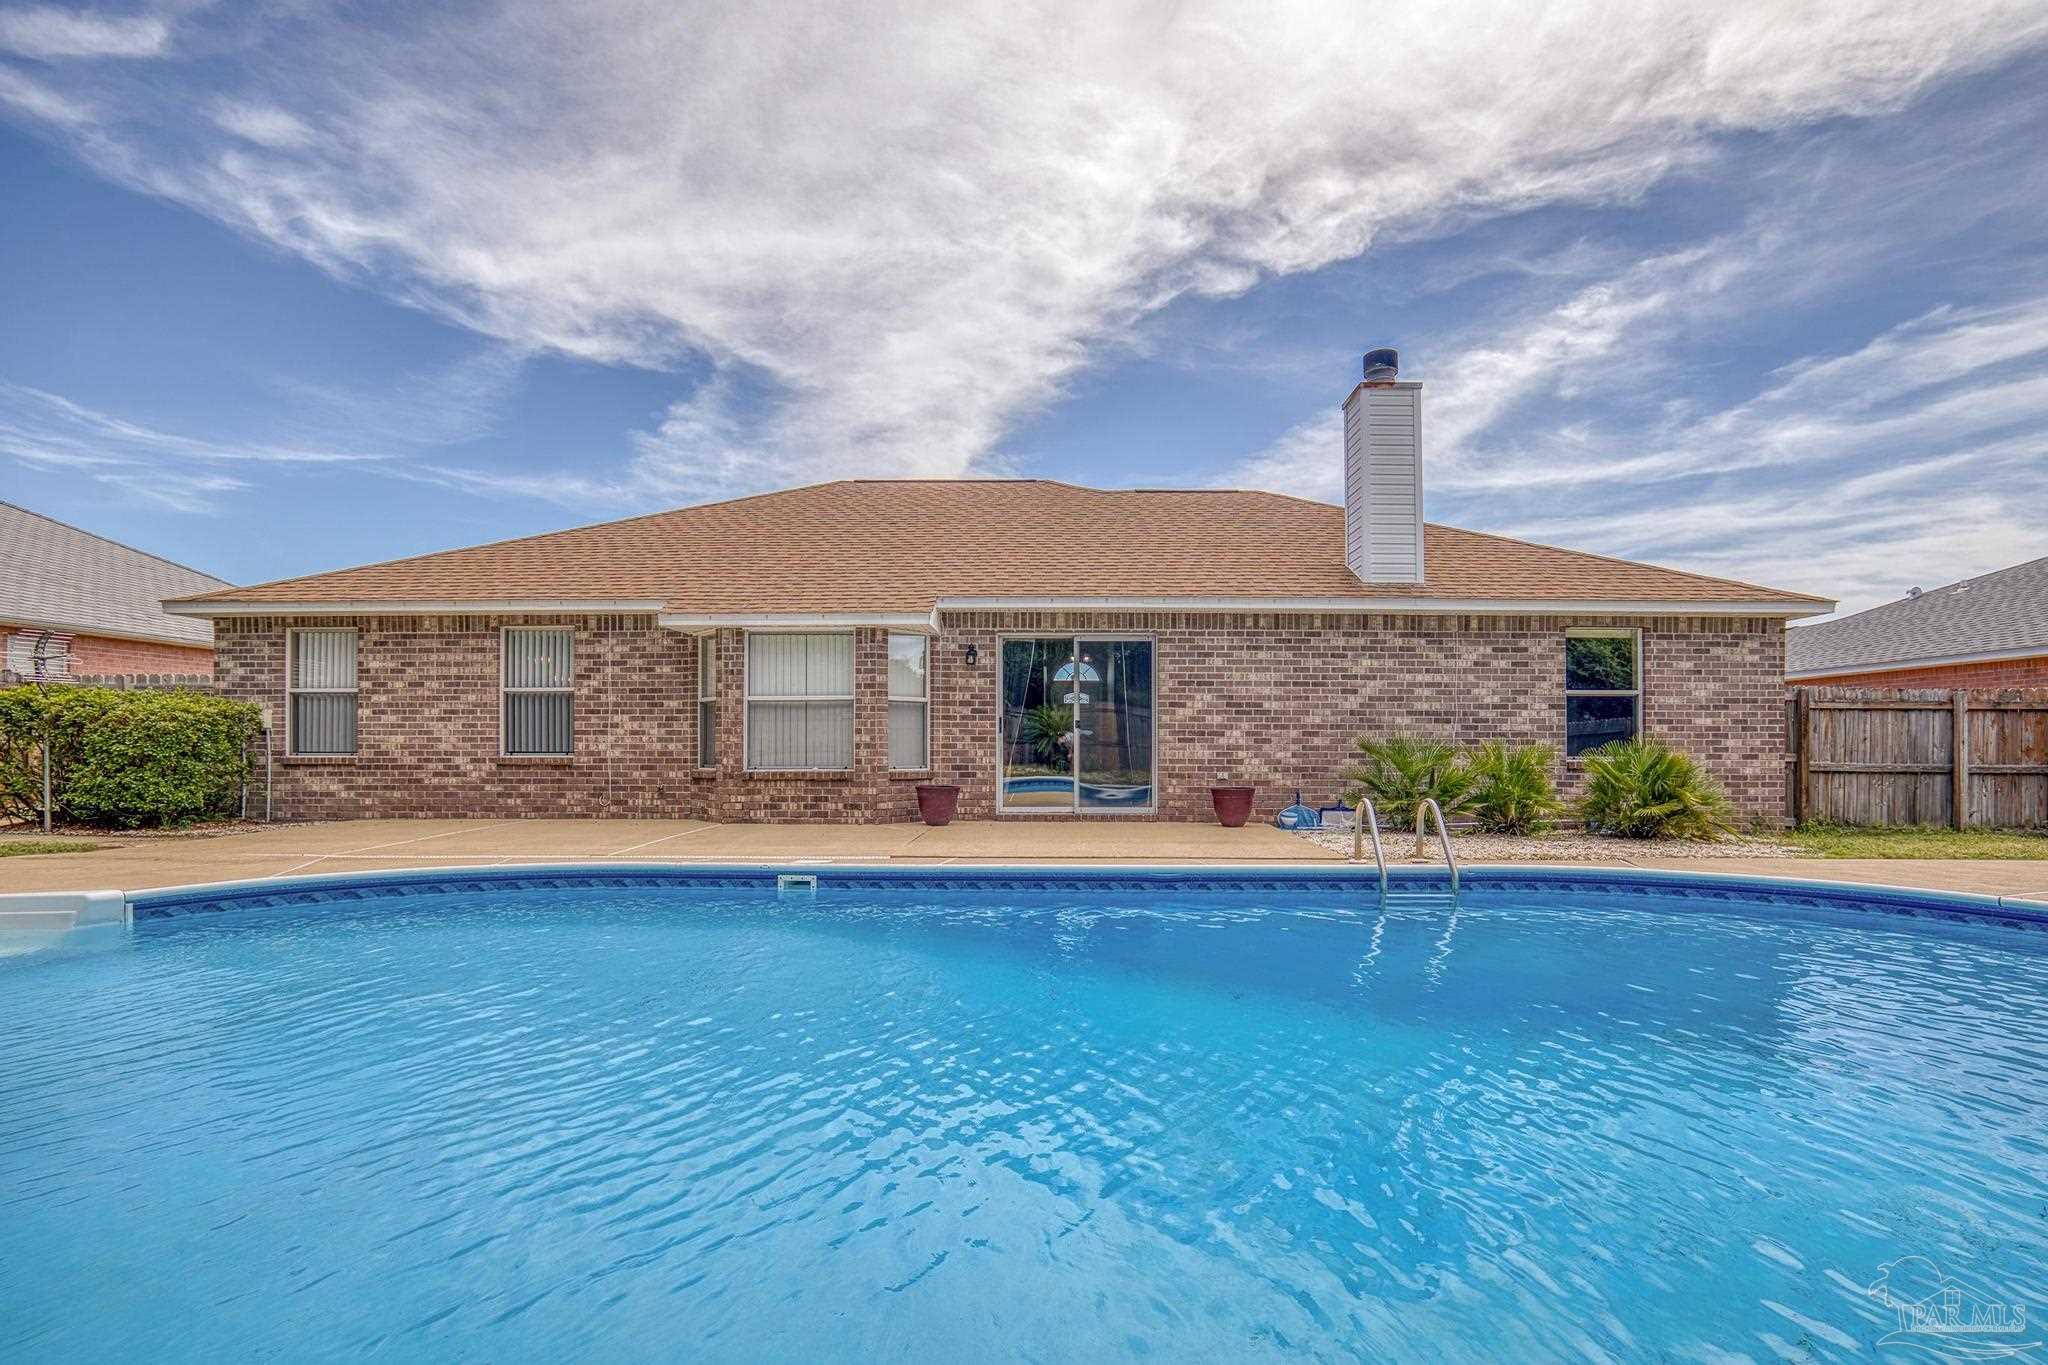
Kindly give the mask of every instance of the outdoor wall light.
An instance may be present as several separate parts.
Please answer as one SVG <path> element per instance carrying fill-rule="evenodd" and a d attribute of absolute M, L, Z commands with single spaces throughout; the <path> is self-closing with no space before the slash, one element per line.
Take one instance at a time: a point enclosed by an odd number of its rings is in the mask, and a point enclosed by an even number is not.
<path fill-rule="evenodd" d="M 972 644 L 968 644 L 965 649 L 964 659 L 966 666 L 971 668 L 977 665 L 978 659 L 978 648 Z"/>

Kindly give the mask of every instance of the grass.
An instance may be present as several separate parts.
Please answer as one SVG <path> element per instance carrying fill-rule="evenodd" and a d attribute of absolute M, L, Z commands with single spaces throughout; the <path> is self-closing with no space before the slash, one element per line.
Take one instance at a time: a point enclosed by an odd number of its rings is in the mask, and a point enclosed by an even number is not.
<path fill-rule="evenodd" d="M 1857 827 L 1810 825 L 1773 836 L 1821 858 L 1918 859 L 1974 859 L 1997 860 L 2048 859 L 2048 833 L 1979 829 L 1959 830 L 1937 827 Z"/>
<path fill-rule="evenodd" d="M 91 841 L 70 839 L 29 839 L 25 840 L 0 840 L 0 857 L 26 856 L 48 854 L 87 852 L 97 849 L 100 845 Z"/>

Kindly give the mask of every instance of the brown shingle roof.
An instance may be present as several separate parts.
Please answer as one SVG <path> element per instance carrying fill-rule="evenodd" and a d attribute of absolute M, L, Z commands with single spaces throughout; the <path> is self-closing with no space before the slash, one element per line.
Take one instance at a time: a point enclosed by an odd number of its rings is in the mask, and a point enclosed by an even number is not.
<path fill-rule="evenodd" d="M 1442 526 L 1426 527 L 1424 585 L 1362 585 L 1345 567 L 1343 508 L 1260 491 L 1101 490 L 1042 480 L 853 481 L 823 484 L 205 595 L 194 602 L 308 604 L 545 599 L 651 600 L 681 614 L 927 612 L 942 598 L 1080 597 L 1354 599 L 1399 598 L 1812 603 L 1826 610 L 1821 599 Z"/>

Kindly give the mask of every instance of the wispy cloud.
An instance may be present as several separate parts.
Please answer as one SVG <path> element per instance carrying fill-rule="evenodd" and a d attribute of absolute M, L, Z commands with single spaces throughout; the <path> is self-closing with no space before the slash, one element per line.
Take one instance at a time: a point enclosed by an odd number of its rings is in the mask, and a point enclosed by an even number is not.
<path fill-rule="evenodd" d="M 1482 420 L 1455 434 L 1467 458 L 1441 468 L 1434 458 L 1439 427 L 1431 392 L 1424 430 L 1433 433 L 1428 477 L 1436 516 L 1447 503 L 1467 524 L 1838 596 L 1849 611 L 1894 597 L 1908 585 L 1950 581 L 2048 552 L 2048 330 L 2048 293 L 1993 307 L 1937 309 L 1843 354 L 1810 356 L 1781 369 L 1753 396 L 1717 409 L 1682 412 L 1651 426 L 1622 425 L 1600 408 L 1579 420 L 1499 432 Z M 1341 424 L 1332 416 L 1311 419 L 1216 479 L 1328 499 L 1341 499 Z M 1501 413 L 1496 374 L 1486 400 L 1467 408 Z M 1465 358 L 1452 356 L 1443 385 L 1455 391 Z M 1505 453 L 1488 448 L 1490 437 L 1516 441 Z"/>
<path fill-rule="evenodd" d="M 216 511 L 219 496 L 251 487 L 246 472 L 257 467 L 377 466 L 383 456 L 268 443 L 236 444 L 189 436 L 134 422 L 39 389 L 0 382 L 0 454 L 31 467 L 62 470 L 182 512 Z"/>
<path fill-rule="evenodd" d="M 171 24 L 157 15 L 112 15 L 46 6 L 28 6 L 0 11 L 0 52 L 41 60 L 109 58 L 148 58 L 162 55 L 170 45 Z"/>
<path fill-rule="evenodd" d="M 423 451 L 475 440 L 501 428 L 509 405 L 523 383 L 530 354 L 522 349 L 492 342 L 444 363 L 426 366 L 375 386 L 331 378 L 312 379 L 292 373 L 269 374 L 264 381 L 282 403 L 282 420 L 302 443 L 324 446 L 350 444 L 391 452 Z"/>
<path fill-rule="evenodd" d="M 85 129 L 94 123 L 96 115 L 90 104 L 81 99 L 68 97 L 34 80 L 21 72 L 0 65 L 0 104 L 42 123 L 69 129 Z"/>
<path fill-rule="evenodd" d="M 1746 168 L 1763 178 L 1741 220 L 1691 244 L 1626 261 L 1569 247 L 1558 269 L 1519 277 L 1463 338 L 1425 351 L 1427 480 L 1433 518 L 1815 591 L 1860 606 L 2048 551 L 2048 528 L 2035 509 L 2048 503 L 2048 273 L 2034 208 L 2048 188 L 2048 162 L 2012 151 L 2038 145 L 2048 105 L 1989 99 L 1955 117 L 1899 120 L 1807 139 Z M 1340 436 L 1333 400 L 1272 443 L 1211 477 L 1330 499 L 1341 497 Z M 1957 299 L 1898 321 L 1902 279 L 1924 300 L 1930 287 Z M 1758 330 L 1784 332 L 1811 352 L 1751 345 Z M 1766 372 L 1756 356 L 1796 357 Z"/>
<path fill-rule="evenodd" d="M 619 4 L 416 8 L 403 23 L 371 32 L 340 10 L 259 32 L 246 17 L 210 16 L 211 34 L 247 23 L 209 80 L 229 79 L 232 99 L 190 87 L 172 62 L 131 78 L 97 63 L 90 82 L 54 67 L 43 97 L 93 115 L 80 149 L 105 171 L 518 347 L 662 367 L 685 353 L 707 356 L 719 372 L 634 443 L 626 468 L 570 472 L 577 488 L 640 498 L 690 499 L 837 473 L 953 475 L 985 469 L 1000 438 L 1133 324 L 1182 294 L 1223 294 L 1356 255 L 1378 241 L 1544 204 L 1631 203 L 1669 174 L 1697 169 L 1725 136 L 1897 109 L 1931 84 L 2005 58 L 2048 34 L 2048 14 L 2035 3 L 1850 3 L 1790 11 L 1775 3 L 1639 7 L 1624 26 L 1601 4 L 1550 5 L 1536 21 L 1488 7 L 1192 6 L 1073 15 L 1052 5 L 966 5 L 907 15 L 815 13 L 802 24 L 747 4 L 666 10 Z M 1597 347 L 1602 327 L 1628 332 L 1659 305 L 1648 278 L 1580 297 L 1555 340 Z M 1527 390 L 1521 354 L 1466 350 L 1500 404 Z M 1476 384 L 1467 410 L 1443 404 L 1444 434 L 1484 430 L 1493 411 Z"/>

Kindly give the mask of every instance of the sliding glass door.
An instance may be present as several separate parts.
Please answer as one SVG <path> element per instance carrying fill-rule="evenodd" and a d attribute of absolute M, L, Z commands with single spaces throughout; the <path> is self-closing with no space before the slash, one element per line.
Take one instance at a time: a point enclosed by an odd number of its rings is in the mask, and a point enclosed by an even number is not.
<path fill-rule="evenodd" d="M 1002 642 L 999 809 L 1007 810 L 1147 811 L 1155 803 L 1153 646 L 1151 640 L 1060 636 L 1007 638 Z"/>

